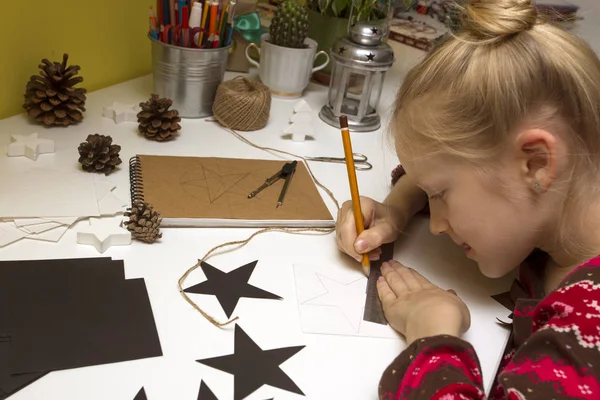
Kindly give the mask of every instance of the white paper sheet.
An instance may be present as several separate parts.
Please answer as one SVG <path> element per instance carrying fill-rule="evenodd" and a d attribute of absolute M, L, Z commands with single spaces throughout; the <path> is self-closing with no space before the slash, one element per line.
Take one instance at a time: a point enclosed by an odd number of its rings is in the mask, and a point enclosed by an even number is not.
<path fill-rule="evenodd" d="M 8 222 L 4 223 L 0 223 L 0 247 L 3 247 L 7 245 L 18 241 L 25 237 L 27 234 L 18 229 L 12 222 Z"/>
<path fill-rule="evenodd" d="M 34 218 L 50 217 L 99 216 L 99 212 L 93 175 L 88 173 L 55 171 L 37 168 L 18 174 L 5 171 L 0 172 L 0 186 L 2 190 L 2 196 L 0 196 L 0 215 L 17 218 L 36 217 Z"/>
<path fill-rule="evenodd" d="M 71 227 L 67 226 L 61 226 L 56 228 L 55 228 L 48 231 L 37 234 L 32 234 L 27 236 L 27 239 L 37 240 L 51 242 L 58 242 L 67 231 Z"/>
<path fill-rule="evenodd" d="M 28 234 L 35 234 L 44 232 L 58 227 L 63 225 L 63 224 L 55 222 L 46 222 L 39 224 L 29 225 L 22 227 L 19 228 L 20 230 L 25 232 Z"/>
<path fill-rule="evenodd" d="M 26 226 L 39 224 L 47 222 L 49 222 L 44 219 L 40 218 L 27 218 L 23 219 L 14 219 L 14 222 L 17 227 L 21 227 Z"/>
<path fill-rule="evenodd" d="M 310 333 L 374 337 L 398 339 L 399 335 L 389 326 L 377 324 L 362 320 L 366 295 L 366 286 L 367 280 L 361 272 L 341 265 L 328 265 L 315 266 L 299 264 L 294 266 L 294 272 L 301 324 L 303 332 Z"/>
<path fill-rule="evenodd" d="M 119 213 L 123 212 L 126 205 L 122 200 L 115 196 L 113 192 L 109 192 L 100 200 L 98 204 L 100 213 L 103 216 L 112 216 Z"/>

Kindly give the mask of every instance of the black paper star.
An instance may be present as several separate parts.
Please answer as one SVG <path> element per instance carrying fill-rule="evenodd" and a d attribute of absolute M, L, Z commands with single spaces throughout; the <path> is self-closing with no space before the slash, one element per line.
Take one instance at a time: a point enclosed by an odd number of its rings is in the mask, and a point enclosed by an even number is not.
<path fill-rule="evenodd" d="M 215 295 L 222 307 L 228 318 L 232 315 L 240 298 L 244 297 L 249 298 L 272 299 L 282 300 L 281 297 L 256 287 L 247 283 L 258 261 L 254 261 L 230 272 L 226 273 L 216 268 L 205 262 L 201 262 L 201 267 L 208 280 L 183 290 L 188 293 Z"/>
<path fill-rule="evenodd" d="M 338 51 L 339 56 L 340 55 L 344 55 L 343 54 L 346 50 L 347 49 L 343 46 L 341 46 Z"/>
<path fill-rule="evenodd" d="M 377 34 L 379 32 L 378 28 L 374 27 L 372 28 L 371 29 L 371 30 L 373 34 Z"/>
<path fill-rule="evenodd" d="M 146 397 L 145 389 L 142 387 L 133 400 L 147 400 L 147 395 Z"/>
<path fill-rule="evenodd" d="M 373 61 L 375 56 L 373 53 L 370 53 L 366 55 L 368 61 Z"/>
<path fill-rule="evenodd" d="M 278 366 L 283 363 L 304 348 L 306 346 L 299 346 L 267 350 L 263 350 L 244 332 L 240 326 L 236 324 L 234 335 L 234 354 L 202 360 L 197 360 L 197 362 L 234 375 L 234 400 L 240 400 L 251 394 L 265 384 L 302 395 L 305 395 L 296 384 Z"/>
<path fill-rule="evenodd" d="M 218 400 L 217 398 L 210 388 L 206 385 L 204 381 L 201 381 L 199 392 L 197 399 L 198 400 Z"/>

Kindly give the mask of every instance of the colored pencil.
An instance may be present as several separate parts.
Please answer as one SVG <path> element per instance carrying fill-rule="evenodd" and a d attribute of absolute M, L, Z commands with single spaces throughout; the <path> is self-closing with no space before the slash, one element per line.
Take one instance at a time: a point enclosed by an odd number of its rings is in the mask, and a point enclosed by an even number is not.
<path fill-rule="evenodd" d="M 214 2 L 211 4 L 210 11 L 209 32 L 210 35 L 215 34 L 217 29 L 217 22 L 218 16 L 217 18 L 218 8 L 218 2 Z"/>
<path fill-rule="evenodd" d="M 209 0 L 206 0 L 204 4 L 202 18 L 201 22 L 201 26 L 204 30 L 206 27 L 207 17 L 210 6 L 210 4 Z M 200 47 L 203 45 L 205 36 L 205 32 L 201 32 L 200 35 L 198 46 Z"/>
<path fill-rule="evenodd" d="M 343 145 L 351 195 L 352 204 L 356 227 L 357 235 L 360 235 L 364 230 L 364 223 L 361 208 L 360 198 L 357 180 L 353 154 L 350 136 L 347 117 L 342 115 L 339 119 L 341 129 Z M 368 277 L 370 273 L 370 262 L 368 254 L 363 254 L 362 263 L 363 271 Z"/>

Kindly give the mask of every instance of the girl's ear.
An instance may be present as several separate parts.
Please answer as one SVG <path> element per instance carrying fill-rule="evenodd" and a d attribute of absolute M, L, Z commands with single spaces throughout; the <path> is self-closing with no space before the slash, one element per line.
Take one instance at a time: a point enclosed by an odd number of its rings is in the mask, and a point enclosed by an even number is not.
<path fill-rule="evenodd" d="M 529 129 L 518 134 L 515 140 L 515 144 L 517 153 L 517 159 L 520 165 L 520 169 L 528 187 L 536 193 L 548 191 L 556 178 L 558 173 L 558 153 L 559 149 L 557 137 L 550 132 L 542 129 Z"/>

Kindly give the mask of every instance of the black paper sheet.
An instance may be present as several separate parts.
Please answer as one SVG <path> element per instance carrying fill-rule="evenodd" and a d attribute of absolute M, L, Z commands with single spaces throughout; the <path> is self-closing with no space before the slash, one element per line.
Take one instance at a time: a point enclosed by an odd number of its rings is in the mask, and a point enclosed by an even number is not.
<path fill-rule="evenodd" d="M 281 297 L 251 285 L 248 282 L 258 261 L 253 262 L 226 273 L 205 262 L 201 262 L 201 268 L 206 276 L 207 280 L 184 290 L 187 293 L 215 295 L 229 319 L 234 311 L 240 298 L 273 299 L 280 300 Z"/>
<path fill-rule="evenodd" d="M 251 394 L 265 384 L 302 395 L 305 395 L 300 389 L 279 366 L 305 347 L 299 346 L 267 350 L 263 350 L 244 332 L 240 326 L 235 325 L 234 354 L 202 360 L 197 360 L 197 362 L 234 375 L 234 400 L 240 400 Z"/>
<path fill-rule="evenodd" d="M 0 263 L 0 399 L 13 394 L 51 371 L 160 356 L 162 352 L 145 284 L 143 279 L 125 280 L 123 262 L 104 258 L 83 259 L 8 261 Z"/>

